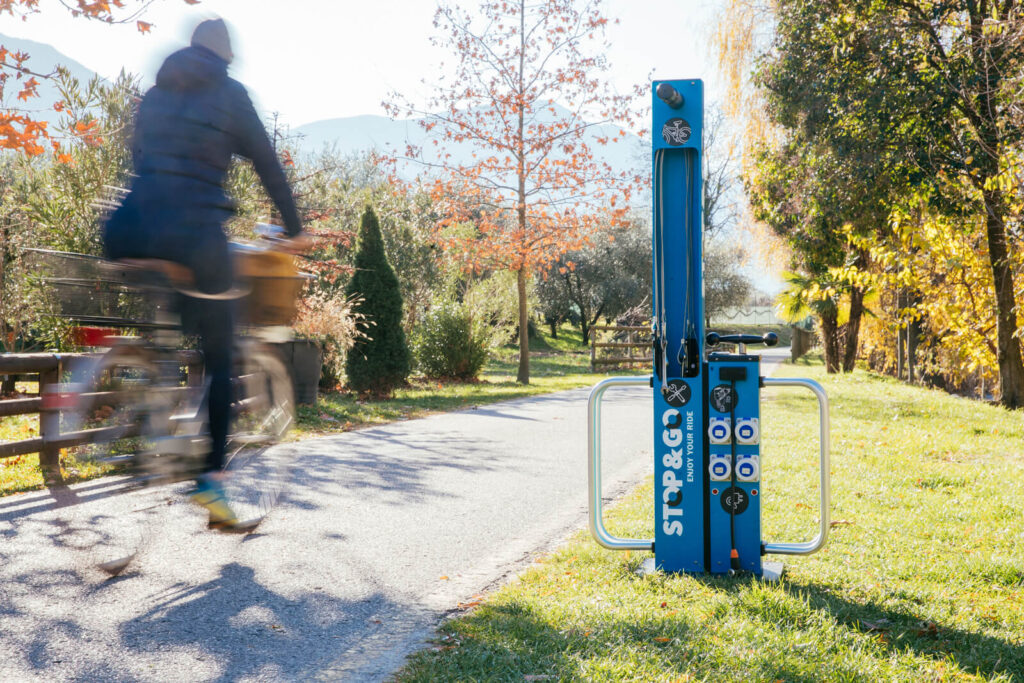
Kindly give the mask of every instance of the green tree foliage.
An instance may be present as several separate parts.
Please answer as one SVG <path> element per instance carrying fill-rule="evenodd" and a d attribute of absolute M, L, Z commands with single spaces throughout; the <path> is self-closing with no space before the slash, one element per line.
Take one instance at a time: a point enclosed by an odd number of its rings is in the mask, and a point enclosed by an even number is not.
<path fill-rule="evenodd" d="M 367 337 L 356 341 L 346 358 L 346 374 L 349 387 L 357 392 L 372 391 L 388 395 L 395 387 L 404 383 L 410 371 L 410 355 L 402 325 L 402 301 L 399 282 L 386 256 L 378 219 L 372 207 L 367 206 L 362 217 L 355 263 L 355 272 L 346 289 L 346 296 L 362 298 L 356 310 L 368 321 Z"/>
<path fill-rule="evenodd" d="M 416 327 L 414 350 L 419 370 L 428 377 L 447 378 L 470 380 L 478 376 L 489 356 L 491 337 L 484 322 L 475 319 L 469 306 L 463 303 L 453 302 L 437 306 L 428 311 Z"/>
<path fill-rule="evenodd" d="M 579 324 L 584 340 L 589 340 L 590 329 L 601 317 L 612 318 L 642 302 L 651 292 L 651 242 L 649 232 L 639 222 L 635 221 L 624 228 L 605 228 L 597 232 L 588 246 L 562 255 L 550 273 L 538 280 L 537 293 L 543 311 L 549 316 L 568 315 Z"/>
<path fill-rule="evenodd" d="M 56 152 L 54 159 L 5 155 L 0 161 L 2 192 L 0 199 L 0 350 L 17 350 L 40 345 L 62 347 L 60 328 L 43 316 L 44 309 L 31 282 L 31 267 L 23 261 L 25 248 L 45 248 L 99 255 L 101 247 L 98 225 L 117 196 L 112 188 L 123 187 L 131 170 L 129 146 L 134 99 L 139 95 L 136 78 L 123 73 L 111 84 L 96 78 L 84 84 L 60 69 L 53 80 L 62 98 L 61 119 L 50 137 Z"/>
<path fill-rule="evenodd" d="M 910 253 L 898 253 L 906 241 L 903 229 L 892 229 L 905 216 L 923 228 L 953 224 L 976 236 L 976 249 L 987 254 L 990 292 L 971 297 L 972 303 L 991 302 L 994 328 L 989 332 L 1004 405 L 1024 406 L 1024 359 L 1021 355 L 1018 288 L 1022 269 L 1018 224 L 1021 204 L 1020 160 L 1024 135 L 1024 120 L 1016 106 L 1024 76 L 1024 20 L 1017 2 L 907 0 L 816 2 L 809 0 L 788 0 L 775 4 L 776 35 L 758 74 L 769 116 L 784 132 L 784 145 L 795 143 L 800 149 L 789 158 L 801 167 L 796 175 L 814 181 L 793 188 L 797 193 L 808 187 L 813 201 L 802 201 L 802 213 L 809 220 L 825 219 L 824 230 L 838 237 L 849 236 L 844 264 L 829 263 L 825 272 L 803 271 L 823 278 L 819 292 L 831 291 L 826 279 L 839 275 L 851 293 L 879 284 L 914 288 L 886 300 L 919 302 L 908 312 L 900 305 L 890 314 L 904 325 L 929 311 L 938 318 L 930 323 L 933 343 L 953 347 L 974 336 L 978 328 L 955 313 L 963 308 L 959 282 L 982 283 L 976 273 L 968 273 L 962 260 L 950 259 L 933 278 L 918 277 L 901 266 L 922 253 L 944 258 L 949 235 L 944 230 L 921 229 L 920 234 L 945 235 L 938 241 L 915 238 Z M 894 266 L 906 274 L 898 284 L 882 270 Z M 762 209 L 774 210 L 779 203 L 762 202 Z M 953 335 L 944 327 L 953 321 Z"/>
<path fill-rule="evenodd" d="M 371 155 L 343 156 L 334 149 L 328 148 L 308 158 L 297 159 L 294 186 L 296 198 L 306 217 L 307 230 L 322 239 L 314 254 L 325 266 L 320 269 L 317 290 L 339 292 L 345 287 L 353 268 L 355 234 L 350 227 L 357 224 L 366 205 L 373 206 L 379 221 L 386 254 L 397 276 L 405 308 L 403 322 L 407 333 L 430 304 L 436 292 L 442 285 L 441 253 L 432 237 L 434 210 L 429 195 L 411 186 L 391 181 L 377 158 Z"/>
<path fill-rule="evenodd" d="M 745 258 L 745 253 L 741 246 L 731 244 L 721 238 L 705 241 L 703 253 L 704 295 L 704 308 L 706 324 L 710 325 L 711 319 L 729 309 L 740 306 L 747 302 L 753 292 L 753 283 L 739 268 Z"/>
<path fill-rule="evenodd" d="M 748 177 L 748 192 L 755 217 L 784 239 L 789 247 L 794 272 L 798 274 L 800 288 L 786 294 L 801 297 L 822 296 L 821 305 L 810 305 L 817 317 L 825 351 L 826 368 L 829 372 L 852 371 L 856 356 L 860 320 L 863 310 L 864 289 L 852 287 L 835 276 L 831 269 L 839 268 L 860 257 L 859 253 L 851 248 L 843 230 L 844 220 L 855 212 L 836 196 L 837 183 L 832 172 L 839 164 L 826 150 L 817 149 L 795 134 L 789 144 L 773 149 L 763 149 L 756 156 L 755 172 Z"/>

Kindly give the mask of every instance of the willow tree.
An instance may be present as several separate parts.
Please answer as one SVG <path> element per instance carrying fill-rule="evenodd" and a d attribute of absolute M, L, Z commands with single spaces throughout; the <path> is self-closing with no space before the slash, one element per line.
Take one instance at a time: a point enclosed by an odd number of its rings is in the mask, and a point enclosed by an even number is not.
<path fill-rule="evenodd" d="M 608 70 L 604 33 L 609 20 L 602 13 L 601 0 L 490 0 L 470 12 L 452 4 L 442 4 L 435 13 L 436 44 L 453 52 L 457 59 L 451 84 L 441 88 L 423 108 L 397 98 L 389 104 L 390 113 L 418 116 L 424 129 L 434 138 L 434 145 L 408 151 L 428 170 L 421 180 L 430 191 L 441 219 L 436 224 L 437 241 L 472 270 L 508 270 L 517 273 L 520 355 L 517 382 L 529 383 L 528 312 L 527 287 L 531 274 L 551 268 L 562 254 L 585 246 L 597 225 L 623 225 L 632 191 L 639 178 L 613 169 L 599 158 L 598 147 L 623 138 L 633 118 L 629 107 L 633 97 L 613 94 L 603 78 Z M 469 151 L 460 162 L 455 147 Z"/>

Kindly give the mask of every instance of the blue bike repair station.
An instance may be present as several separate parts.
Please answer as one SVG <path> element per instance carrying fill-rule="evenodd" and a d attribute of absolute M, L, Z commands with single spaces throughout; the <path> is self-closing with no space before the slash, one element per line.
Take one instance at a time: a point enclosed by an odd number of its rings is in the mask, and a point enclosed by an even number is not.
<path fill-rule="evenodd" d="M 777 335 L 721 334 L 705 331 L 702 241 L 703 82 L 687 79 L 652 83 L 653 297 L 653 376 L 613 377 L 597 383 L 590 394 L 588 418 L 590 530 L 598 544 L 610 549 L 654 552 L 644 567 L 649 571 L 733 574 L 741 571 L 771 580 L 781 576 L 781 563 L 762 561 L 768 554 L 797 555 L 814 553 L 825 544 L 830 524 L 829 418 L 827 397 L 819 383 L 806 379 L 761 377 L 761 357 L 746 350 L 748 345 L 777 343 Z M 812 541 L 795 543 L 769 542 L 762 538 L 761 501 L 767 493 L 761 486 L 763 466 L 760 433 L 760 390 L 776 386 L 798 386 L 814 392 L 819 404 L 820 494 L 819 529 Z M 613 537 L 603 525 L 601 480 L 601 400 L 608 388 L 647 385 L 653 389 L 654 453 L 654 539 L 633 539 Z M 722 343 L 732 344 L 737 352 L 714 350 Z"/>

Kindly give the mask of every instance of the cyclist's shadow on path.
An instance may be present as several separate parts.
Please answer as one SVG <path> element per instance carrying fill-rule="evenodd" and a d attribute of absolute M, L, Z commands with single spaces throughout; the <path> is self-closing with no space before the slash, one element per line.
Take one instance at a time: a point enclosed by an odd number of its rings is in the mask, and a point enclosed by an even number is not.
<path fill-rule="evenodd" d="M 193 587 L 171 588 L 158 605 L 120 626 L 121 642 L 127 653 L 187 653 L 186 657 L 213 663 L 214 672 L 194 672 L 205 680 L 231 680 L 251 676 L 273 679 L 296 679 L 317 669 L 317 664 L 328 662 L 337 652 L 347 649 L 364 636 L 365 623 L 390 601 L 378 593 L 355 602 L 342 600 L 320 592 L 306 591 L 298 598 L 289 598 L 269 590 L 258 582 L 252 568 L 236 563 L 222 567 L 220 577 Z"/>

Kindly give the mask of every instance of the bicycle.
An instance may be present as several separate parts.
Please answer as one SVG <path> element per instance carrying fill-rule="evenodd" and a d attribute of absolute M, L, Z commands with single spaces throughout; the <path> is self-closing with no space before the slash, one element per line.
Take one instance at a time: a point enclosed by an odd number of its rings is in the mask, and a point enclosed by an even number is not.
<path fill-rule="evenodd" d="M 69 475 L 86 478 L 102 475 L 120 477 L 125 498 L 100 510 L 79 511 L 66 520 L 65 543 L 90 553 L 94 565 L 114 576 L 130 564 L 145 542 L 161 508 L 174 501 L 174 484 L 194 479 L 203 469 L 209 441 L 205 433 L 207 384 L 182 368 L 181 348 L 183 338 L 178 303 L 182 296 L 204 296 L 188 288 L 186 271 L 176 264 L 154 260 L 108 261 L 59 252 L 46 252 L 51 260 L 78 261 L 85 257 L 97 272 L 84 278 L 80 268 L 61 268 L 61 276 L 48 278 L 48 284 L 64 290 L 62 303 L 83 297 L 93 309 L 93 315 L 67 314 L 79 324 L 78 333 L 110 348 L 76 370 L 60 390 L 64 430 L 79 434 L 85 442 L 70 451 L 64 463 Z M 294 420 L 293 390 L 286 367 L 268 343 L 287 339 L 297 296 L 308 277 L 297 270 L 291 257 L 259 243 L 231 243 L 239 281 L 230 291 L 216 298 L 237 300 L 243 324 L 235 344 L 231 418 L 225 469 L 231 473 L 225 484 L 229 503 L 240 521 L 229 529 L 240 533 L 254 530 L 278 501 L 286 483 L 289 461 L 287 452 L 272 448 L 282 439 Z M 101 341 L 102 331 L 129 330 L 136 334 L 108 334 Z"/>

